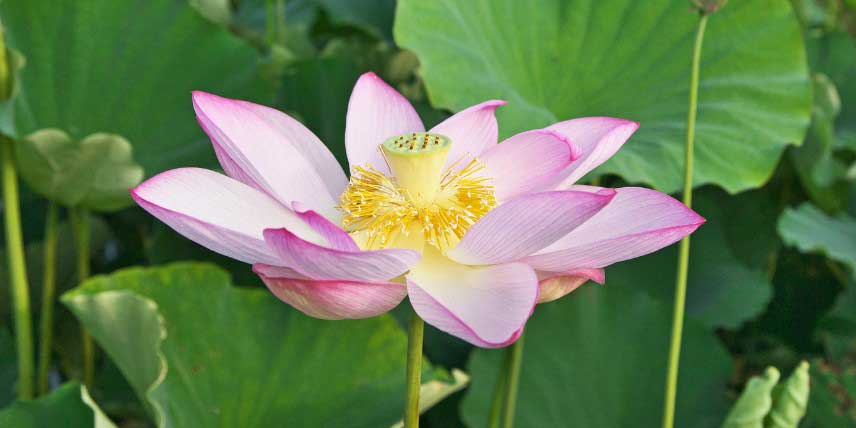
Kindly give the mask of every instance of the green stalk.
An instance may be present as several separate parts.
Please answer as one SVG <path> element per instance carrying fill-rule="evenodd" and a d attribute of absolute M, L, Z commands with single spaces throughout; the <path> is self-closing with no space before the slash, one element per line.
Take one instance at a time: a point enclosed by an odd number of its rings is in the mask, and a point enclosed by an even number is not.
<path fill-rule="evenodd" d="M 14 142 L 6 137 L 2 137 L 2 180 L 6 238 L 9 272 L 9 280 L 13 302 L 17 348 L 19 382 L 18 387 L 18 398 L 23 399 L 31 399 L 34 395 L 34 355 L 29 290 L 24 253 L 23 237 L 22 236 L 17 173 L 14 158 Z"/>
<path fill-rule="evenodd" d="M 408 337 L 408 348 L 407 353 L 406 376 L 405 414 L 404 416 L 405 428 L 418 428 L 419 424 L 419 398 L 421 383 L 421 372 L 424 322 L 414 311 L 411 315 Z"/>
<path fill-rule="evenodd" d="M 680 244 L 673 317 L 672 330 L 665 390 L 663 428 L 672 428 L 674 424 L 674 417 L 679 363 L 684 315 L 688 267 L 690 248 L 690 237 L 686 236 Z M 702 12 L 699 22 L 693 50 L 690 87 L 689 108 L 687 123 L 687 134 L 685 150 L 685 170 L 683 196 L 683 202 L 687 207 L 691 207 L 692 201 L 692 187 L 694 152 L 694 134 L 697 106 L 699 73 L 702 44 L 708 16 Z"/>
<path fill-rule="evenodd" d="M 41 310 L 39 360 L 37 386 L 40 395 L 46 394 L 48 390 L 48 376 L 52 344 L 53 315 L 56 279 L 56 262 L 58 219 L 58 208 L 55 202 L 50 202 L 48 209 L 43 246 L 43 256 L 44 260 L 42 301 Z"/>
<path fill-rule="evenodd" d="M 276 39 L 276 35 L 275 6 L 274 0 L 265 0 L 265 19 L 266 23 L 265 28 L 265 37 L 268 44 L 272 45 Z"/>
<path fill-rule="evenodd" d="M 286 16 L 285 0 L 276 0 L 276 40 L 279 44 L 284 46 L 286 43 L 286 32 L 285 28 L 286 24 L 285 22 Z"/>
<path fill-rule="evenodd" d="M 494 389 L 487 427 L 490 428 L 500 428 L 504 400 L 505 396 L 507 377 L 511 360 L 511 354 L 507 348 L 505 354 L 503 361 Z"/>
<path fill-rule="evenodd" d="M 522 362 L 524 339 L 522 332 L 517 341 L 507 348 L 508 356 L 508 361 L 506 377 L 506 385 L 503 421 L 502 428 L 513 428 L 515 413 L 519 379 Z"/>
<path fill-rule="evenodd" d="M 90 241 L 90 230 L 89 213 L 87 209 L 79 207 L 71 210 L 71 220 L 73 227 L 76 244 L 77 266 L 77 274 L 78 284 L 82 284 L 90 275 L 90 259 L 89 255 Z M 94 382 L 95 349 L 93 341 L 83 325 L 81 325 L 81 334 L 83 365 L 83 377 L 84 383 L 87 387 L 91 388 Z"/>

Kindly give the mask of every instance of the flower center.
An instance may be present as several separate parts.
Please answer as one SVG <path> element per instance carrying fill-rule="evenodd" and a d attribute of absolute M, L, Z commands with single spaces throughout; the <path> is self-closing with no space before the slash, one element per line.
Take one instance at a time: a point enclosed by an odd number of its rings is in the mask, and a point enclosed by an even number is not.
<path fill-rule="evenodd" d="M 372 249 L 394 246 L 421 247 L 426 242 L 443 252 L 459 242 L 468 228 L 497 205 L 490 179 L 479 174 L 485 165 L 475 157 L 462 168 L 456 169 L 464 158 L 444 169 L 451 142 L 449 138 L 438 134 L 412 133 L 388 139 L 379 147 L 392 173 L 391 178 L 370 166 L 357 166 L 353 168 L 349 184 L 340 199 L 340 209 L 344 212 L 343 227 L 347 232 L 360 236 L 365 248 Z"/>

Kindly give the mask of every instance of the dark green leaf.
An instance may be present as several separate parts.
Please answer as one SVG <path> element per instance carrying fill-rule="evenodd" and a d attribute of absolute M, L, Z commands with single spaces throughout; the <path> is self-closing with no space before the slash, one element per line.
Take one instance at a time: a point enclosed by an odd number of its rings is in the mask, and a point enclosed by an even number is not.
<path fill-rule="evenodd" d="M 5 327 L 0 327 L 0 406 L 4 406 L 14 400 L 16 394 L 15 388 L 17 380 L 17 358 L 15 350 L 15 345 L 13 337 Z"/>
<path fill-rule="evenodd" d="M 97 132 L 116 133 L 126 138 L 134 145 L 136 160 L 151 173 L 182 165 L 208 165 L 214 163 L 213 150 L 195 120 L 190 97 L 191 90 L 204 90 L 226 96 L 253 99 L 263 89 L 256 78 L 258 57 L 256 51 L 222 27 L 204 20 L 186 1 L 166 0 L 129 1 L 101 0 L 56 1 L 50 0 L 4 0 L 0 5 L 0 15 L 7 28 L 7 43 L 27 56 L 28 67 L 21 75 L 21 90 L 15 111 L 16 135 L 20 137 L 44 128 L 60 128 L 76 140 Z"/>
<path fill-rule="evenodd" d="M 329 147 L 342 165 L 347 165 L 344 144 L 344 134 L 346 113 L 351 90 L 362 72 L 351 58 L 344 55 L 312 59 L 296 64 L 283 80 L 282 105 L 287 112 L 296 113 L 304 124 L 309 128 Z"/>
<path fill-rule="evenodd" d="M 334 22 L 356 26 L 377 37 L 392 41 L 392 29 L 396 0 L 364 0 L 360 1 L 344 0 L 317 0 L 331 16 Z"/>
<path fill-rule="evenodd" d="M 856 357 L 856 282 L 850 281 L 837 298 L 834 305 L 821 321 L 818 335 L 823 342 L 828 356 L 834 361 L 843 361 L 849 356 Z"/>
<path fill-rule="evenodd" d="M 639 292 L 608 286 L 585 286 L 560 300 L 538 306 L 526 327 L 524 354 L 515 422 L 515 428 L 572 427 L 622 428 L 627 427 L 652 427 L 660 425 L 672 307 Z M 728 357 L 715 338 L 697 323 L 689 320 L 684 331 L 677 409 L 677 427 L 716 427 L 725 414 L 724 390 L 729 370 Z M 469 369 L 473 380 L 462 408 L 465 421 L 472 427 L 485 427 L 493 389 L 503 358 L 504 351 L 477 349 L 471 358 Z"/>
<path fill-rule="evenodd" d="M 841 366 L 815 359 L 811 366 L 812 389 L 805 419 L 801 427 L 805 428 L 856 427 L 856 365 Z"/>
<path fill-rule="evenodd" d="M 708 220 L 692 237 L 687 295 L 687 311 L 689 316 L 699 320 L 711 329 L 722 327 L 734 329 L 746 321 L 755 318 L 764 310 L 772 295 L 772 288 L 764 266 L 758 262 L 767 260 L 775 247 L 768 243 L 767 235 L 775 236 L 772 228 L 768 234 L 763 225 L 759 227 L 752 222 L 760 213 L 745 211 L 741 217 L 736 202 L 717 189 L 705 189 L 694 195 L 694 209 Z M 665 302 L 672 302 L 677 266 L 677 245 L 654 254 L 615 265 L 606 269 L 607 286 L 638 289 L 650 294 Z M 739 253 L 734 250 L 727 234 L 728 231 L 743 238 L 753 236 L 752 242 L 736 241 L 747 246 Z M 744 201 L 756 208 L 765 203 L 757 194 L 756 198 Z M 746 257 L 742 253 L 752 253 L 751 262 L 743 261 Z"/>

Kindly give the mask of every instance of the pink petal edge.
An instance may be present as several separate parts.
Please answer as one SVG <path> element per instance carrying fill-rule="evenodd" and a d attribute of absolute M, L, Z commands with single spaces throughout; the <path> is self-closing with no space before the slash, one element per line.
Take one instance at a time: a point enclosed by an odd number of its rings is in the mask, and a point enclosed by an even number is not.
<path fill-rule="evenodd" d="M 286 229 L 270 228 L 263 232 L 265 240 L 276 253 L 285 265 L 312 279 L 361 281 L 376 282 L 388 281 L 403 274 L 422 257 L 418 252 L 405 249 L 388 249 L 365 251 L 345 251 L 321 246 L 302 239 Z"/>
<path fill-rule="evenodd" d="M 563 171 L 554 177 L 551 187 L 559 189 L 563 189 L 573 184 L 585 175 L 614 155 L 639 127 L 639 122 L 609 117 L 583 117 L 559 122 L 547 128 L 565 135 L 577 144 L 581 151 L 581 155 Z"/>
<path fill-rule="evenodd" d="M 448 156 L 447 165 L 457 162 L 463 157 L 472 156 L 477 156 L 485 150 L 496 145 L 498 141 L 498 126 L 494 111 L 500 106 L 508 103 L 502 100 L 489 100 L 464 109 L 453 115 L 428 131 L 449 137 L 452 141 Z"/>
<path fill-rule="evenodd" d="M 393 88 L 372 72 L 366 72 L 358 79 L 350 97 L 346 118 L 345 143 L 347 156 L 350 167 L 370 165 L 383 173 L 388 173 L 388 168 L 377 147 L 388 138 L 405 133 L 424 131 L 424 125 L 410 102 Z"/>
<path fill-rule="evenodd" d="M 485 165 L 484 175 L 491 178 L 497 200 L 502 201 L 533 191 L 544 188 L 551 182 L 580 156 L 579 148 L 565 135 L 549 129 L 536 129 L 517 134 L 490 148 L 482 153 L 479 158 Z"/>
<path fill-rule="evenodd" d="M 538 270 L 563 272 L 579 268 L 602 268 L 614 263 L 638 257 L 658 250 L 676 242 L 694 231 L 704 223 L 705 219 L 672 197 L 648 188 L 626 187 L 615 189 L 617 194 L 610 204 L 582 225 L 543 250 L 521 260 Z M 590 186 L 570 186 L 581 191 L 599 191 L 604 188 Z"/>
<path fill-rule="evenodd" d="M 518 338 L 537 301 L 539 291 L 536 273 L 524 264 L 514 263 L 475 268 L 459 265 L 451 261 L 432 263 L 414 267 L 406 277 L 409 297 L 414 310 L 428 323 L 439 329 L 480 347 L 491 348 L 506 346 Z"/>
<path fill-rule="evenodd" d="M 538 304 L 546 303 L 560 298 L 575 290 L 580 286 L 590 280 L 602 285 L 605 283 L 605 271 L 602 269 L 577 269 L 564 273 L 558 273 L 547 272 L 543 273 L 543 278 L 539 273 L 539 293 Z"/>
<path fill-rule="evenodd" d="M 187 238 L 211 250 L 246 263 L 264 262 L 276 264 L 278 260 L 263 239 L 262 231 L 266 228 L 287 226 L 305 238 L 320 243 L 322 238 L 303 222 L 290 210 L 260 191 L 219 173 L 199 168 L 180 168 L 157 174 L 129 191 L 135 202 L 148 212 Z"/>
<path fill-rule="evenodd" d="M 359 251 L 359 247 L 348 233 L 322 215 L 310 209 L 300 202 L 294 201 L 292 205 L 293 210 L 298 216 L 318 233 L 325 238 L 330 248 L 346 251 Z"/>
<path fill-rule="evenodd" d="M 327 214 L 336 203 L 336 199 L 347 184 L 347 178 L 333 155 L 315 135 L 298 121 L 275 109 L 245 101 L 226 98 L 200 91 L 193 91 L 192 98 L 197 120 L 211 139 L 216 154 L 227 174 L 240 181 L 264 191 L 284 204 L 292 200 L 299 200 L 310 206 Z M 282 162 L 288 162 L 288 168 L 283 168 Z"/>
<path fill-rule="evenodd" d="M 607 206 L 616 194 L 611 188 L 595 192 L 569 191 L 556 191 L 528 194 L 511 200 L 492 210 L 470 228 L 456 247 L 447 252 L 448 257 L 462 264 L 475 265 L 485 265 L 511 262 L 530 255 L 549 246 L 581 225 Z"/>
<path fill-rule="evenodd" d="M 262 264 L 254 264 L 253 271 L 260 277 L 271 292 L 281 300 L 312 317 L 331 320 L 368 318 L 382 314 L 396 307 L 406 296 L 407 290 L 404 284 L 385 282 L 375 282 L 332 280 L 311 280 L 290 269 Z"/>

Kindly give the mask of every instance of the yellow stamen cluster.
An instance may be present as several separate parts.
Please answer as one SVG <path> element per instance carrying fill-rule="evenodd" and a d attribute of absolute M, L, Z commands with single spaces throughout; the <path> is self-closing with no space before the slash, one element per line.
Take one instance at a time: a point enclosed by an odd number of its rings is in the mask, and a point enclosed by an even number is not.
<path fill-rule="evenodd" d="M 366 248 L 384 248 L 401 235 L 407 235 L 414 224 L 419 224 L 427 242 L 442 251 L 452 247 L 458 243 L 468 228 L 496 206 L 493 189 L 489 179 L 478 174 L 485 166 L 477 159 L 473 159 L 463 168 L 456 171 L 452 165 L 443 174 L 436 197 L 431 202 L 412 198 L 408 191 L 397 186 L 394 181 L 370 166 L 354 168 L 349 185 L 340 198 L 340 209 L 344 212 L 343 227 L 348 232 L 366 232 Z"/>

